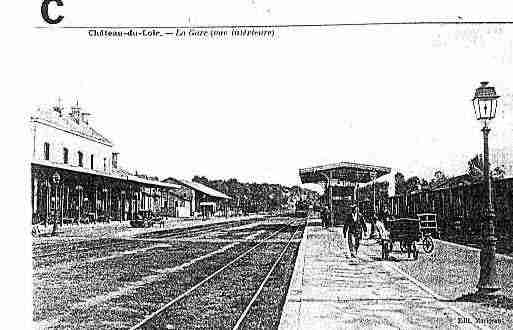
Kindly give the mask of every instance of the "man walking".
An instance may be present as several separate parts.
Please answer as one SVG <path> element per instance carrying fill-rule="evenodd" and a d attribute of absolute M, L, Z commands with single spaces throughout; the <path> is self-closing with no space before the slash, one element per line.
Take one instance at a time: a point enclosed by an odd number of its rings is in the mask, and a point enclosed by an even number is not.
<path fill-rule="evenodd" d="M 344 228 L 344 234 L 347 238 L 349 250 L 352 258 L 356 258 L 358 250 L 363 233 L 365 229 L 362 217 L 358 209 L 358 205 L 352 205 L 352 212 Z"/>
<path fill-rule="evenodd" d="M 377 213 L 373 213 L 369 220 L 370 220 L 370 231 L 369 238 L 376 238 L 377 235 L 376 230 L 376 222 L 378 219 L 378 218 L 376 214 Z"/>

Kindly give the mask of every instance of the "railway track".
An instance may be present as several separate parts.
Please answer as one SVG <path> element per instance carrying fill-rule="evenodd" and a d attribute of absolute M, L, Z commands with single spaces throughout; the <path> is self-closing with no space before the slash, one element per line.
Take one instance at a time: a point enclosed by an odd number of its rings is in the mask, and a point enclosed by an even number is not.
<path fill-rule="evenodd" d="M 246 318 L 251 308 L 259 296 L 262 290 L 267 283 L 272 274 L 275 270 L 277 266 L 282 259 L 289 247 L 299 229 L 299 226 L 291 236 L 285 246 L 280 253 L 278 257 L 273 264 L 271 268 L 267 273 L 266 276 L 260 285 L 250 301 L 237 321 L 237 322 L 233 328 L 233 330 L 238 330 L 243 322 Z"/>
<path fill-rule="evenodd" d="M 251 222 L 254 220 L 240 220 L 236 222 L 210 224 L 208 225 L 201 225 L 170 230 L 158 231 L 135 236 L 138 238 L 155 238 L 159 239 L 166 238 L 187 238 L 199 234 L 209 233 L 220 229 L 243 225 Z M 129 246 L 134 244 L 133 240 L 122 240 L 115 242 L 101 243 L 106 239 L 99 239 L 91 246 L 80 248 L 67 249 L 64 251 L 54 251 L 46 253 L 33 254 L 33 260 L 39 260 L 50 257 L 67 256 L 82 253 L 87 253 L 106 248 L 110 249 L 125 246 Z M 87 241 L 73 244 L 76 246 L 87 243 Z"/>
<path fill-rule="evenodd" d="M 207 230 L 211 231 L 222 228 L 225 228 L 227 224 L 232 225 L 230 227 L 235 226 L 239 226 L 251 223 L 257 219 L 252 219 L 250 220 L 238 220 L 233 222 L 225 223 L 227 222 L 202 225 L 200 225 L 175 229 L 158 231 L 149 233 L 140 234 L 135 237 L 138 238 L 151 238 L 155 239 L 162 238 L 172 238 L 183 233 L 189 234 Z"/>
<path fill-rule="evenodd" d="M 213 273 L 208 276 L 181 294 L 177 296 L 146 317 L 134 326 L 130 328 L 132 330 L 144 328 L 152 328 L 155 326 L 151 323 L 161 316 L 168 309 L 210 282 L 224 272 L 229 270 L 235 263 L 265 244 L 270 242 L 270 240 L 281 232 L 288 228 L 293 224 L 297 222 L 301 222 L 303 221 L 294 219 L 285 224 L 265 238 L 257 244 L 239 254 Z M 238 329 L 247 316 L 251 308 L 257 299 L 265 285 L 290 246 L 300 227 L 299 225 L 286 242 L 271 267 L 267 272 L 265 277 L 253 294 L 251 299 L 239 317 L 233 329 Z"/>

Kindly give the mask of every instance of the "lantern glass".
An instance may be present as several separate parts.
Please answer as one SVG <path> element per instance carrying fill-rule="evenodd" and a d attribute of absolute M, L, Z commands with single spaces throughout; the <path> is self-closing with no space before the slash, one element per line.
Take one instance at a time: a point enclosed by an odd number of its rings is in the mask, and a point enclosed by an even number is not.
<path fill-rule="evenodd" d="M 476 89 L 474 98 L 472 99 L 475 115 L 478 120 L 490 120 L 495 118 L 497 107 L 497 101 L 500 96 L 496 95 L 495 89 L 494 87 L 488 86 L 488 82 L 481 82 L 481 86 Z"/>

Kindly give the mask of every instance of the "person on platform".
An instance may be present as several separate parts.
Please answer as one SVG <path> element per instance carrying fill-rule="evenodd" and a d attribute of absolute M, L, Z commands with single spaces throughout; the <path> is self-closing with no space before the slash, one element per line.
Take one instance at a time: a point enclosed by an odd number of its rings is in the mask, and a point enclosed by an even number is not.
<path fill-rule="evenodd" d="M 386 228 L 384 222 L 380 219 L 379 218 L 376 222 L 376 229 L 379 235 L 380 240 L 382 248 L 382 256 L 383 260 L 388 258 L 388 254 L 387 250 L 391 250 L 390 243 L 390 233 Z"/>
<path fill-rule="evenodd" d="M 321 213 L 321 219 L 323 228 L 327 228 L 328 227 L 329 215 L 329 210 L 328 206 L 324 206 Z"/>
<path fill-rule="evenodd" d="M 385 207 L 382 213 L 379 218 L 380 218 L 384 225 L 387 230 L 389 226 L 389 222 L 392 218 L 392 217 L 387 207 Z"/>
<path fill-rule="evenodd" d="M 357 205 L 353 205 L 351 214 L 346 223 L 344 227 L 344 236 L 347 237 L 348 245 L 350 253 L 352 258 L 356 258 L 361 240 L 364 232 L 365 232 L 365 226 L 362 215 L 360 213 Z"/>
<path fill-rule="evenodd" d="M 369 220 L 370 224 L 370 231 L 369 238 L 376 238 L 377 233 L 376 232 L 376 222 L 378 219 L 378 218 L 375 212 L 370 218 Z"/>

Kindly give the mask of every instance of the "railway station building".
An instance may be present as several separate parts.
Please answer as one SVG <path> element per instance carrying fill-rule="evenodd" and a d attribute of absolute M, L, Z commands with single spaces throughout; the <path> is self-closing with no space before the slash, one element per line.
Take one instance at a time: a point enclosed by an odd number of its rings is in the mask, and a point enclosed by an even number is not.
<path fill-rule="evenodd" d="M 348 211 L 350 205 L 358 203 L 363 214 L 374 212 L 378 214 L 386 209 L 389 216 L 397 218 L 417 218 L 418 214 L 425 213 L 431 213 L 436 215 L 441 237 L 453 237 L 457 236 L 480 237 L 483 212 L 486 203 L 482 177 L 465 174 L 453 177 L 430 187 L 420 187 L 413 191 L 409 191 L 398 194 L 394 189 L 377 189 L 379 183 L 377 179 L 391 173 L 391 168 L 378 166 L 343 162 L 339 163 L 300 169 L 299 173 L 302 183 L 315 183 L 324 185 L 324 194 L 321 198 L 322 203 L 332 210 L 332 223 L 338 225 Z M 513 236 L 513 178 L 507 166 L 501 165 L 510 165 L 509 154 L 503 150 L 496 153 L 491 159 L 492 165 L 504 167 L 505 171 L 505 178 L 498 177 L 492 178 L 492 191 L 495 216 L 496 231 L 498 235 Z M 393 188 L 395 183 L 392 179 L 388 188 Z"/>
<path fill-rule="evenodd" d="M 62 224 L 67 223 L 82 223 L 118 220 L 130 220 L 149 212 L 166 216 L 190 216 L 186 206 L 192 202 L 190 196 L 180 193 L 181 186 L 175 184 L 162 182 L 158 178 L 133 173 L 119 166 L 119 154 L 116 150 L 112 141 L 92 127 L 88 121 L 88 113 L 84 113 L 77 103 L 67 114 L 62 106 L 56 106 L 50 109 L 39 109 L 31 115 L 30 124 L 33 140 L 31 168 L 31 200 L 33 223 L 50 224 L 55 219 Z"/>
<path fill-rule="evenodd" d="M 177 185 L 181 187 L 180 193 L 187 197 L 191 202 L 191 212 L 195 215 L 200 215 L 204 217 L 210 217 L 216 215 L 225 216 L 229 216 L 230 209 L 228 203 L 231 198 L 225 194 L 200 183 L 170 177 L 162 181 L 166 183 Z"/>
<path fill-rule="evenodd" d="M 350 211 L 351 204 L 362 204 L 358 193 L 360 186 L 368 184 L 373 184 L 378 178 L 391 173 L 391 168 L 382 166 L 362 164 L 347 162 L 341 162 L 332 164 L 318 166 L 300 169 L 299 174 L 302 183 L 314 183 L 324 185 L 324 193 L 321 199 L 322 203 L 330 208 L 331 222 L 334 225 L 341 225 Z M 378 212 L 379 205 L 378 200 L 375 198 L 366 206 L 372 208 L 373 213 Z"/>

